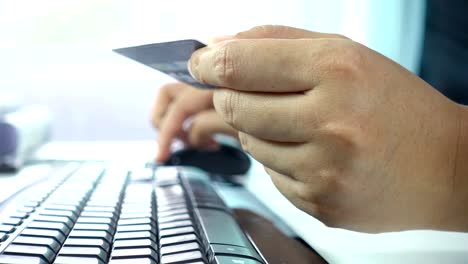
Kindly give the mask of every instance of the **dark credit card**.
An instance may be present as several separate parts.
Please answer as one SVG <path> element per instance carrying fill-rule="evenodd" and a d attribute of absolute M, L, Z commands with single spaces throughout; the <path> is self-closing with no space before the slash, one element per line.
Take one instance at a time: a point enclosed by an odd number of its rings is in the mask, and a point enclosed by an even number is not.
<path fill-rule="evenodd" d="M 187 68 L 187 63 L 193 52 L 200 48 L 205 47 L 206 45 L 196 40 L 189 39 L 187 40 L 183 40 L 159 43 L 123 48 L 112 50 L 115 52 L 169 75 L 177 80 L 199 88 L 208 89 L 216 88 L 214 86 L 203 84 L 194 79 L 190 74 Z"/>

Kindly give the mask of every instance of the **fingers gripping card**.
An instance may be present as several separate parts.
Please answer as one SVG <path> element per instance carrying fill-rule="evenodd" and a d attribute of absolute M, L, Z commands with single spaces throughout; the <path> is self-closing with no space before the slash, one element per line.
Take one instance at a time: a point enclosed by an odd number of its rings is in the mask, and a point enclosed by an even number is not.
<path fill-rule="evenodd" d="M 180 81 L 199 88 L 208 89 L 213 89 L 214 86 L 203 84 L 194 79 L 190 74 L 187 68 L 187 63 L 193 52 L 200 48 L 205 47 L 206 45 L 196 40 L 187 39 L 189 40 L 183 40 L 159 43 L 124 48 L 114 49 L 115 52 L 155 69 L 164 73 Z"/>

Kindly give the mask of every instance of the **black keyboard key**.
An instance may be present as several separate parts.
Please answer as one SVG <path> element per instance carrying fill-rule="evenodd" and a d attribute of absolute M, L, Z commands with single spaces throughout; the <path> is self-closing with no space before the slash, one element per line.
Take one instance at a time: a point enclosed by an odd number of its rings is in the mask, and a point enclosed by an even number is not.
<path fill-rule="evenodd" d="M 167 198 L 160 199 L 158 196 L 157 203 L 158 201 L 158 206 L 169 206 L 178 204 L 183 203 L 185 203 L 185 198 L 181 197 L 166 199 Z"/>
<path fill-rule="evenodd" d="M 162 212 L 158 212 L 158 217 L 162 217 L 176 215 L 181 214 L 188 213 L 188 210 L 185 208 L 180 208 L 176 209 L 169 210 Z"/>
<path fill-rule="evenodd" d="M 67 211 L 78 212 L 80 208 L 80 207 L 76 205 L 72 205 L 54 204 L 49 204 L 45 206 L 45 209 L 52 210 L 63 210 Z"/>
<path fill-rule="evenodd" d="M 182 252 L 196 250 L 200 250 L 200 247 L 198 243 L 194 242 L 189 242 L 191 243 L 186 243 L 168 246 L 165 246 L 161 247 L 161 254 L 164 255 L 169 254 Z"/>
<path fill-rule="evenodd" d="M 155 190 L 156 193 L 158 198 L 161 197 L 183 197 L 185 191 L 184 190 L 181 185 L 177 184 L 179 185 L 175 185 L 164 187 L 157 187 Z"/>
<path fill-rule="evenodd" d="M 45 261 L 50 262 L 55 258 L 55 254 L 52 250 L 45 246 L 37 246 L 21 245 L 17 245 L 13 244 L 13 245 L 8 246 L 2 254 L 11 255 L 24 256 L 39 257 L 43 258 Z"/>
<path fill-rule="evenodd" d="M 168 205 L 164 205 L 158 206 L 158 212 L 162 212 L 170 210 L 183 208 L 187 208 L 186 202 L 181 202 L 183 203 L 179 203 Z"/>
<path fill-rule="evenodd" d="M 23 245 L 42 246 L 46 246 L 56 253 L 59 251 L 61 246 L 57 241 L 52 238 L 42 237 L 35 237 L 19 236 L 14 239 L 12 243 L 15 244 Z"/>
<path fill-rule="evenodd" d="M 82 211 L 80 215 L 80 217 L 90 217 L 105 218 L 109 218 L 115 220 L 116 216 L 116 213 L 112 212 L 104 212 L 86 211 Z"/>
<path fill-rule="evenodd" d="M 244 247 L 251 247 L 250 243 L 244 233 L 242 232 L 237 223 L 231 215 L 223 211 L 210 209 L 199 209 L 200 221 L 206 233 L 209 244 L 223 244 L 239 246 Z"/>
<path fill-rule="evenodd" d="M 105 262 L 104 262 L 98 258 L 84 257 L 75 257 L 63 256 L 59 256 L 55 259 L 54 264 L 105 264 Z"/>
<path fill-rule="evenodd" d="M 123 202 L 126 204 L 130 204 L 135 203 L 133 204 L 138 204 L 138 201 L 141 201 L 143 203 L 149 203 L 147 204 L 153 203 L 154 199 L 156 198 L 151 195 L 153 194 L 150 186 L 146 184 L 146 187 L 150 187 L 149 189 L 147 188 L 144 190 L 139 190 L 138 194 L 135 190 L 130 190 L 127 188 Z"/>
<path fill-rule="evenodd" d="M 158 218 L 159 223 L 164 223 L 176 221 L 181 220 L 190 220 L 190 216 L 187 214 L 182 214 L 178 215 L 170 216 Z"/>
<path fill-rule="evenodd" d="M 175 253 L 177 254 L 163 255 L 161 258 L 161 262 L 165 264 L 187 263 L 190 261 L 192 262 L 199 261 L 204 261 L 202 253 L 199 251 L 189 251 L 191 252 Z"/>
<path fill-rule="evenodd" d="M 72 187 L 70 186 L 63 186 L 59 189 L 47 199 L 47 202 L 51 204 L 70 205 L 70 204 L 77 205 L 81 205 L 86 199 L 89 192 L 92 187 L 92 184 L 79 184 L 79 183 Z M 80 189 L 79 191 L 75 191 L 75 189 Z M 72 183 L 67 184 L 71 185 Z"/>
<path fill-rule="evenodd" d="M 39 215 L 34 217 L 34 221 L 47 222 L 53 222 L 62 223 L 66 225 L 67 227 L 71 228 L 73 225 L 73 223 L 69 218 L 60 216 L 49 216 Z"/>
<path fill-rule="evenodd" d="M 105 251 L 105 252 L 109 252 L 110 246 L 108 242 L 103 239 L 95 238 L 68 238 L 65 242 L 64 247 L 71 246 L 78 246 L 76 247 L 86 246 L 99 247 Z"/>
<path fill-rule="evenodd" d="M 134 219 L 121 219 L 118 221 L 118 225 L 121 226 L 131 225 L 146 224 L 154 224 L 155 222 L 150 218 L 138 218 Z"/>
<path fill-rule="evenodd" d="M 109 263 L 110 264 L 158 264 L 158 262 L 151 258 L 131 258 L 129 259 L 111 259 Z"/>
<path fill-rule="evenodd" d="M 55 206 L 70 206 L 77 207 L 78 209 L 82 207 L 84 203 L 84 198 L 82 199 L 74 198 L 76 199 L 68 198 L 70 199 L 64 198 L 60 199 L 57 199 L 49 201 L 48 200 L 48 205 Z"/>
<path fill-rule="evenodd" d="M 245 258 L 234 256 L 226 256 L 222 255 L 224 256 L 216 256 L 215 258 L 216 264 L 260 264 L 262 263 L 255 260 L 246 258 Z"/>
<path fill-rule="evenodd" d="M 0 220 L 0 224 L 4 224 L 17 226 L 23 223 L 22 219 L 18 218 L 14 218 L 8 217 L 9 218 L 4 218 Z"/>
<path fill-rule="evenodd" d="M 109 206 L 111 207 L 105 206 L 91 206 L 87 205 L 84 209 L 84 211 L 91 212 L 108 212 L 112 213 L 116 211 L 116 207 Z"/>
<path fill-rule="evenodd" d="M 181 221 L 177 221 L 165 223 L 161 223 L 159 226 L 160 231 L 161 230 L 173 228 L 180 227 L 191 226 L 193 225 L 192 221 L 188 220 L 183 220 Z"/>
<path fill-rule="evenodd" d="M 144 247 L 157 248 L 157 246 L 155 242 L 149 239 L 130 239 L 126 240 L 116 240 L 113 245 L 114 247 L 114 249 L 131 248 L 140 247 Z"/>
<path fill-rule="evenodd" d="M 148 213 L 152 215 L 155 214 L 156 211 L 155 210 L 156 206 L 152 206 L 151 204 L 146 204 L 143 202 L 138 202 L 135 204 L 126 204 L 122 205 L 121 209 L 121 213 L 124 214 L 139 214 L 137 213 L 143 214 Z"/>
<path fill-rule="evenodd" d="M 216 255 L 220 254 L 223 255 L 228 255 L 240 257 L 248 257 L 257 259 L 258 261 L 262 261 L 261 257 L 258 254 L 253 248 L 248 248 L 235 246 L 218 244 L 213 244 L 209 247 L 211 247 L 211 251 Z"/>
<path fill-rule="evenodd" d="M 73 211 L 57 210 L 49 210 L 45 209 L 40 212 L 40 215 L 47 216 L 53 216 L 66 217 L 73 221 L 76 221 L 76 215 Z"/>
<path fill-rule="evenodd" d="M 156 190 L 156 197 L 158 201 L 164 200 L 168 201 L 170 200 L 185 199 L 184 192 L 181 186 L 179 185 L 173 185 L 175 186 L 165 187 L 158 187 Z M 176 192 L 171 193 L 168 189 L 172 189 L 170 188 L 174 188 L 175 191 L 180 190 L 181 193 L 174 193 Z"/>
<path fill-rule="evenodd" d="M 29 214 L 35 211 L 35 208 L 33 207 L 28 207 L 22 206 L 16 209 L 16 210 L 21 213 L 27 213 Z"/>
<path fill-rule="evenodd" d="M 122 207 L 121 213 L 124 214 L 149 214 L 153 215 L 155 213 L 153 209 L 150 207 L 144 207 L 140 206 L 134 207 L 136 206 L 132 206 L 130 207 Z"/>
<path fill-rule="evenodd" d="M 11 233 L 15 231 L 16 227 L 13 225 L 0 224 L 0 232 L 5 233 Z"/>
<path fill-rule="evenodd" d="M 225 210 L 225 211 L 227 210 L 226 206 L 222 203 L 214 202 L 208 202 L 204 201 L 206 202 L 196 202 L 194 203 L 194 207 L 201 209 L 203 208 L 208 209 Z"/>
<path fill-rule="evenodd" d="M 27 207 L 38 207 L 40 205 L 40 201 L 30 200 L 30 201 L 23 203 L 22 206 Z"/>
<path fill-rule="evenodd" d="M 146 207 L 152 206 L 155 202 L 155 197 L 154 199 L 151 195 L 143 196 L 135 196 L 131 194 L 127 193 L 126 194 L 126 195 L 124 199 L 123 198 L 123 202 L 122 206 L 124 207 L 133 206 L 148 206 Z"/>
<path fill-rule="evenodd" d="M 23 256 L 13 255 L 0 255 L 0 263 L 5 264 L 47 264 L 51 262 L 46 262 L 45 260 L 40 257 Z"/>
<path fill-rule="evenodd" d="M 168 182 L 175 182 L 175 183 L 179 182 L 179 173 L 176 169 L 169 167 L 159 167 L 154 173 L 155 183 L 158 185 L 163 185 L 167 183 Z"/>
<path fill-rule="evenodd" d="M 66 247 L 62 247 L 62 248 L 59 253 L 59 256 L 77 257 L 86 258 L 97 258 L 104 262 L 108 261 L 107 260 L 107 252 L 106 252 L 99 247 L 74 247 L 68 246 Z"/>
<path fill-rule="evenodd" d="M 118 226 L 117 228 L 117 232 L 126 232 L 143 231 L 149 231 L 155 233 L 156 233 L 156 231 L 154 227 L 152 225 L 148 224 L 143 224 L 139 225 L 134 225 Z"/>
<path fill-rule="evenodd" d="M 60 231 L 65 237 L 70 232 L 70 228 L 66 225 L 64 223 L 50 222 L 46 222 L 34 221 L 30 223 L 29 223 L 27 227 L 32 228 L 42 229 L 51 230 L 55 230 Z"/>
<path fill-rule="evenodd" d="M 105 231 L 112 235 L 114 234 L 115 228 L 109 224 L 92 224 L 82 223 L 78 223 L 74 225 L 74 230 L 90 230 L 88 231 L 96 230 Z"/>
<path fill-rule="evenodd" d="M 22 212 L 15 212 L 13 213 L 8 215 L 9 217 L 14 218 L 26 219 L 29 215 L 28 213 Z"/>
<path fill-rule="evenodd" d="M 55 240 L 61 244 L 62 244 L 65 239 L 64 235 L 60 232 L 55 230 L 45 230 L 39 229 L 27 228 L 23 230 L 21 234 L 25 236 L 38 237 L 47 237 L 55 239 Z"/>
<path fill-rule="evenodd" d="M 8 237 L 8 235 L 6 233 L 2 232 L 0 232 L 0 242 L 1 242 L 5 241 Z"/>
<path fill-rule="evenodd" d="M 193 227 L 192 226 L 189 226 L 185 227 L 181 227 L 169 229 L 161 230 L 160 233 L 160 237 L 162 238 L 171 236 L 175 236 L 180 235 L 194 233 L 195 231 Z"/>
<path fill-rule="evenodd" d="M 220 205 L 225 207 L 224 203 L 222 201 L 219 197 L 215 196 L 205 196 L 203 197 L 195 197 L 195 202 L 198 203 L 202 204 L 205 203 L 212 203 Z"/>
<path fill-rule="evenodd" d="M 111 218 L 95 217 L 81 217 L 81 216 L 77 219 L 77 223 L 81 223 L 98 224 L 106 224 L 113 225 L 115 224 L 115 220 Z"/>
<path fill-rule="evenodd" d="M 132 219 L 145 218 L 149 218 L 153 219 L 154 215 L 153 213 L 148 213 L 148 212 L 146 213 L 121 213 L 120 218 L 121 219 Z"/>
<path fill-rule="evenodd" d="M 183 243 L 189 242 L 198 241 L 197 236 L 194 234 L 189 234 L 185 235 L 175 236 L 163 238 L 160 239 L 160 244 L 161 246 L 168 245 Z"/>
<path fill-rule="evenodd" d="M 120 201 L 108 201 L 90 200 L 92 201 L 88 201 L 86 205 L 88 206 L 101 207 L 113 207 L 116 211 L 116 209 L 119 205 Z"/>
<path fill-rule="evenodd" d="M 141 231 L 137 232 L 117 232 L 115 235 L 115 240 L 135 239 L 143 239 L 147 238 L 152 240 L 153 241 L 157 241 L 156 238 L 156 237 L 152 232 L 146 231 Z"/>
<path fill-rule="evenodd" d="M 131 258 L 129 259 L 140 258 L 148 258 L 152 259 L 156 262 L 158 260 L 158 256 L 156 252 L 153 248 L 151 248 L 145 247 L 147 248 L 142 248 L 122 249 L 114 249 L 112 252 L 111 258 L 112 260 L 119 259 L 124 259 Z"/>
<path fill-rule="evenodd" d="M 104 231 L 88 231 L 76 230 L 72 230 L 69 235 L 69 238 L 91 238 L 104 239 L 106 242 L 111 243 L 112 241 L 112 236 L 108 233 Z"/>

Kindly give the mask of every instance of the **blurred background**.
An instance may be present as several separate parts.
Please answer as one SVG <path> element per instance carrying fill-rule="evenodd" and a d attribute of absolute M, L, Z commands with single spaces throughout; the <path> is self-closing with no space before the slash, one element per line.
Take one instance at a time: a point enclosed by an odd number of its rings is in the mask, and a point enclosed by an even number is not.
<path fill-rule="evenodd" d="M 38 103 L 48 106 L 54 114 L 53 140 L 131 140 L 150 139 L 156 136 L 149 123 L 149 112 L 158 88 L 172 79 L 153 70 L 113 53 L 111 49 L 169 40 L 192 38 L 204 41 L 213 36 L 231 34 L 264 24 L 278 24 L 299 27 L 317 31 L 340 33 L 371 47 L 398 62 L 413 72 L 417 72 L 422 41 L 425 0 L 394 0 L 390 1 L 368 0 L 294 0 L 284 1 L 262 0 L 238 0 L 234 1 L 214 0 L 183 1 L 143 0 L 124 1 L 120 0 L 0 0 L 0 92 L 18 96 L 24 103 Z"/>

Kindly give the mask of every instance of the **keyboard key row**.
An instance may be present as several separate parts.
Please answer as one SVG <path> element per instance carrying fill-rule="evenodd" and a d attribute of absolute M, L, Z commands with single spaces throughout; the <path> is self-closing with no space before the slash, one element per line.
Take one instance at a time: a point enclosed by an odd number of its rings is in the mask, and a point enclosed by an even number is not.
<path fill-rule="evenodd" d="M 195 219 L 191 210 L 190 200 L 189 196 L 179 182 L 172 184 L 166 181 L 163 186 L 159 186 L 155 189 L 158 206 L 158 215 L 161 263 L 196 263 L 194 262 L 206 263 L 205 254 L 205 250 L 201 245 L 199 237 L 200 237 Z"/>
<path fill-rule="evenodd" d="M 90 195 L 82 209 L 72 229 L 59 252 L 57 257 L 54 263 L 108 263 L 110 250 L 116 230 L 116 225 L 119 215 L 123 197 L 123 192 L 127 183 L 127 177 L 119 177 L 115 175 L 104 174 Z M 110 177 L 118 177 L 113 179 Z"/>
<path fill-rule="evenodd" d="M 142 184 L 137 183 L 128 185 L 125 191 L 120 217 L 117 225 L 111 258 L 109 263 L 158 263 L 159 257 L 157 241 L 158 237 L 158 232 L 155 221 L 156 217 L 156 204 L 151 184 Z"/>

